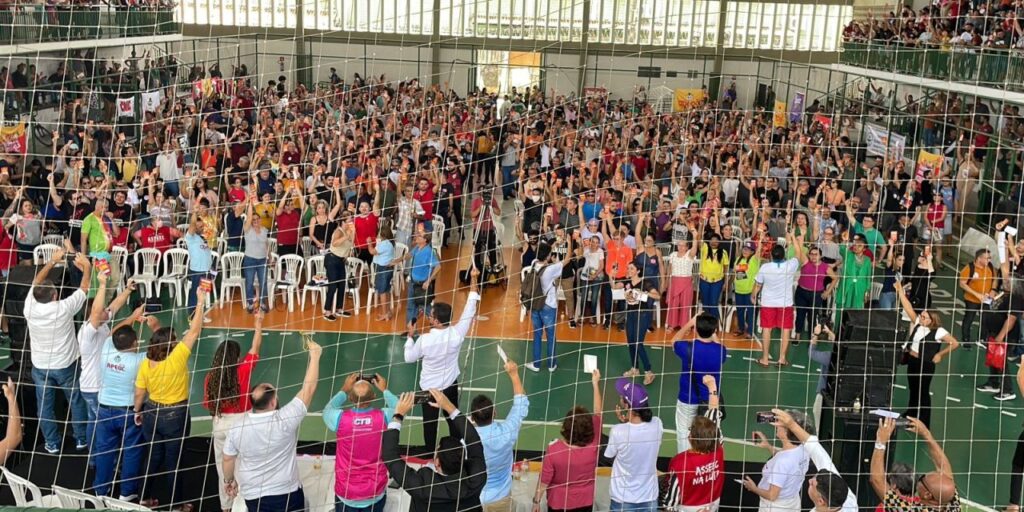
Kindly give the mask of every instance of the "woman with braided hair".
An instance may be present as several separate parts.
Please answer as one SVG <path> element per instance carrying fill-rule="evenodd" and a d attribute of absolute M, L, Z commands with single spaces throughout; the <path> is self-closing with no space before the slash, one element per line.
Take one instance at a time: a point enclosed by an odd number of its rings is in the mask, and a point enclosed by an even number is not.
<path fill-rule="evenodd" d="M 258 360 L 263 336 L 262 325 L 264 315 L 260 310 L 255 315 L 255 331 L 251 347 L 244 357 L 240 358 L 241 349 L 238 343 L 231 339 L 224 340 L 216 349 L 211 367 L 204 381 L 204 407 L 209 410 L 213 419 L 213 433 L 215 461 L 218 476 L 218 486 L 221 509 L 228 512 L 232 509 L 234 498 L 228 495 L 225 488 L 223 469 L 223 450 L 228 433 L 252 406 L 249 393 L 251 376 Z"/>

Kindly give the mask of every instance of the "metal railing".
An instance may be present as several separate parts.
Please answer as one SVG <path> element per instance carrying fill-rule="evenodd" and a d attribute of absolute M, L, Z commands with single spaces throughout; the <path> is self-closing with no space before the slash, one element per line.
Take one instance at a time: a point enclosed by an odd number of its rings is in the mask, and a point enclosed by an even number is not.
<path fill-rule="evenodd" d="M 0 10 L 0 45 L 23 44 L 128 37 L 147 37 L 180 33 L 181 25 L 174 21 L 174 8 L 136 7 L 111 7 L 107 6 L 63 8 L 40 5 L 22 5 L 17 7 Z"/>
<path fill-rule="evenodd" d="M 840 57 L 840 62 L 844 64 L 941 80 L 949 80 L 1024 92 L 1024 53 L 1015 50 L 963 47 L 953 47 L 949 48 L 910 46 L 897 43 L 885 44 L 862 42 L 845 42 Z"/>

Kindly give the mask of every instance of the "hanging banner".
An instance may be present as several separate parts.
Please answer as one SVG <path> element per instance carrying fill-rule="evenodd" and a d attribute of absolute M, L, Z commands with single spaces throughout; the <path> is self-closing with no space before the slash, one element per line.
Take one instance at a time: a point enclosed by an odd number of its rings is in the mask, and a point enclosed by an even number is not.
<path fill-rule="evenodd" d="M 904 154 L 906 136 L 888 130 L 884 127 L 871 124 L 864 124 L 864 131 L 867 145 L 866 154 L 874 156 L 885 156 L 887 153 L 891 155 L 896 155 L 900 157 Z"/>
<path fill-rule="evenodd" d="M 605 96 L 607 93 L 607 89 L 603 87 L 584 87 L 582 92 L 584 98 L 587 98 Z"/>
<path fill-rule="evenodd" d="M 27 154 L 27 136 L 26 123 L 23 121 L 14 126 L 9 126 L 0 128 L 0 147 L 4 153 L 20 154 L 24 155 Z"/>
<path fill-rule="evenodd" d="M 832 121 L 831 117 L 823 114 L 818 113 L 814 115 L 814 121 L 822 126 L 822 130 L 826 133 L 830 133 Z"/>
<path fill-rule="evenodd" d="M 801 92 L 795 92 L 792 101 L 789 116 L 790 123 L 800 123 L 804 109 L 805 98 L 805 94 Z"/>
<path fill-rule="evenodd" d="M 938 177 L 941 171 L 944 159 L 941 154 L 935 154 L 921 149 L 918 157 L 915 172 L 915 181 L 920 185 L 923 181 Z"/>
<path fill-rule="evenodd" d="M 135 100 L 134 95 L 130 97 L 122 98 L 117 98 L 117 113 L 118 117 L 134 117 L 135 113 Z"/>
<path fill-rule="evenodd" d="M 143 112 L 156 112 L 160 104 L 162 97 L 162 92 L 158 90 L 156 91 L 145 92 L 141 94 L 142 108 Z"/>
<path fill-rule="evenodd" d="M 778 128 L 779 127 L 786 127 L 787 125 L 786 105 L 784 101 L 775 101 L 774 107 L 773 118 L 773 126 Z"/>
<path fill-rule="evenodd" d="M 675 89 L 674 93 L 673 112 L 681 112 L 699 108 L 703 105 L 705 99 L 703 89 Z"/>

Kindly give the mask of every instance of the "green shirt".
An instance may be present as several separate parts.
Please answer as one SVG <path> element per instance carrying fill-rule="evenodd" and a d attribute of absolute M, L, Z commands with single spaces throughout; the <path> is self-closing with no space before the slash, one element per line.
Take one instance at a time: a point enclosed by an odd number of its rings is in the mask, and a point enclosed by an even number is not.
<path fill-rule="evenodd" d="M 734 270 L 736 274 L 735 283 L 735 292 L 744 295 L 751 294 L 755 284 L 755 278 L 759 271 L 761 263 L 758 256 L 754 255 L 748 259 L 741 257 L 736 261 Z"/>
<path fill-rule="evenodd" d="M 858 309 L 865 307 L 865 294 L 870 290 L 873 266 L 871 259 L 865 255 L 861 256 L 862 261 L 858 262 L 856 256 L 844 245 L 840 250 L 842 258 L 842 273 L 836 293 L 835 300 L 837 309 L 852 308 Z"/>
<path fill-rule="evenodd" d="M 90 214 L 83 220 L 82 229 L 82 233 L 87 236 L 87 247 L 81 248 L 90 254 L 107 252 L 109 248 L 109 239 L 107 231 L 103 221 L 94 214 Z"/>
<path fill-rule="evenodd" d="M 875 228 L 865 229 L 862 224 L 859 222 L 855 224 L 854 229 L 855 233 L 860 234 L 864 236 L 869 249 L 873 254 L 877 254 L 877 250 L 878 246 L 883 245 L 885 242 L 883 235 Z"/>

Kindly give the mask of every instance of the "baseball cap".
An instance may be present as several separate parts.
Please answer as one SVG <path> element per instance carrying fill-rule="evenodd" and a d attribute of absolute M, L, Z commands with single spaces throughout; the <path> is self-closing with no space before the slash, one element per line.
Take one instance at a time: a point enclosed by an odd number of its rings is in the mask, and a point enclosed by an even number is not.
<path fill-rule="evenodd" d="M 747 241 L 743 246 L 743 248 L 752 251 L 756 251 L 756 243 L 752 241 Z"/>
<path fill-rule="evenodd" d="M 632 382 L 631 379 L 623 377 L 618 379 L 615 386 L 618 393 L 627 403 L 632 409 L 644 408 L 648 406 L 649 398 L 648 392 L 643 385 Z"/>

